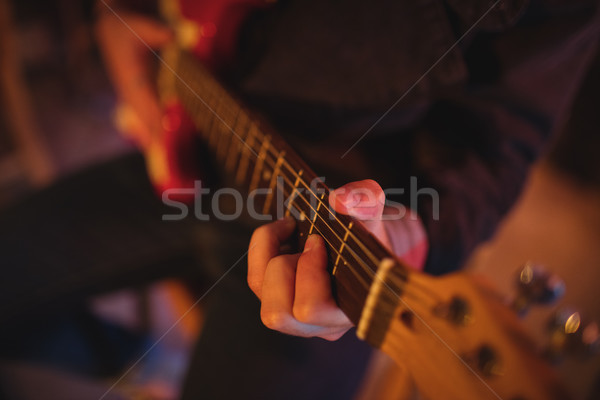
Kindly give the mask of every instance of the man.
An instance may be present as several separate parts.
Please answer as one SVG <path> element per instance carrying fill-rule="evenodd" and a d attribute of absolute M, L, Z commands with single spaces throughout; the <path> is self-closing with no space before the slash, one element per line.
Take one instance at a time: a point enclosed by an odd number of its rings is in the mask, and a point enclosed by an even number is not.
<path fill-rule="evenodd" d="M 229 75 L 232 86 L 281 130 L 305 158 L 335 186 L 353 180 L 351 187 L 365 189 L 380 199 L 381 189 L 371 179 L 386 187 L 409 188 L 410 176 L 417 176 L 419 187 L 433 187 L 439 195 L 439 221 L 435 214 L 433 198 L 425 196 L 414 211 L 420 216 L 384 223 L 377 219 L 385 210 L 380 203 L 363 216 L 368 227 L 401 256 L 409 255 L 415 266 L 437 274 L 456 268 L 472 248 L 489 235 L 518 192 L 529 164 L 538 156 L 555 123 L 568 104 L 563 94 L 572 93 L 597 43 L 596 1 L 547 5 L 543 2 L 507 1 L 484 7 L 475 1 L 391 2 L 346 2 L 343 6 L 324 1 L 283 2 L 253 16 L 244 27 L 237 63 Z M 273 333 L 258 325 L 258 308 L 235 272 L 216 287 L 204 330 L 190 371 L 184 396 L 282 398 L 347 398 L 354 392 L 368 353 L 363 345 L 346 336 L 336 343 L 297 339 Z M 249 257 L 249 284 L 262 303 L 262 317 L 269 326 L 291 334 L 336 339 L 352 326 L 332 300 L 324 267 L 322 239 L 311 237 L 302 255 L 279 255 L 278 248 L 294 230 L 292 222 L 283 219 L 255 232 Z M 148 135 L 160 135 L 160 110 L 146 71 L 147 44 L 156 48 L 172 39 L 169 30 L 144 17 L 128 14 L 126 8 L 101 4 L 102 15 L 97 29 L 108 64 L 122 99 L 131 104 L 145 124 Z M 362 208 L 343 195 L 350 191 L 339 190 L 334 209 L 357 216 Z M 315 148 L 325 148 L 334 163 L 326 163 Z"/>

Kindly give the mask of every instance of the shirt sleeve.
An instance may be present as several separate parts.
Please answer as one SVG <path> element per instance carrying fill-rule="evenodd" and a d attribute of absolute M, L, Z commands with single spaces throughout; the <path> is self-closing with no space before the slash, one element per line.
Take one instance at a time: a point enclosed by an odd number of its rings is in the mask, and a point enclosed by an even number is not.
<path fill-rule="evenodd" d="M 503 33 L 483 33 L 473 39 L 464 53 L 470 78 L 463 90 L 440 96 L 429 109 L 415 137 L 412 149 L 413 170 L 419 179 L 419 187 L 429 187 L 435 190 L 434 196 L 422 191 L 418 193 L 417 210 L 424 223 L 429 236 L 430 248 L 426 266 L 426 271 L 437 274 L 457 269 L 478 243 L 490 237 L 503 216 L 516 200 L 526 179 L 528 169 L 544 150 L 560 120 L 564 118 L 576 90 L 592 59 L 598 40 L 598 14 L 594 7 L 571 7 L 571 13 L 560 13 L 560 7 L 536 7 L 534 3 L 515 27 Z"/>

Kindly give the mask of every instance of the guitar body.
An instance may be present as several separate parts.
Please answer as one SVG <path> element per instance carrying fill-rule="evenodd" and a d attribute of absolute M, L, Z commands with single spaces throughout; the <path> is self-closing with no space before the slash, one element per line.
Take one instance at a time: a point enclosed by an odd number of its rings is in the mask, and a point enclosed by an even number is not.
<path fill-rule="evenodd" d="M 178 43 L 212 71 L 216 72 L 230 63 L 235 55 L 239 30 L 248 13 L 260 6 L 264 6 L 267 2 L 252 0 L 162 0 L 161 5 L 163 15 L 175 29 Z M 162 195 L 167 190 L 171 199 L 191 203 L 194 197 L 193 191 L 201 180 L 200 167 L 198 161 L 198 137 L 196 129 L 176 96 L 169 95 L 167 90 L 162 90 L 161 101 L 164 110 L 162 135 L 146 150 L 146 158 L 150 177 L 158 193 Z"/>
<path fill-rule="evenodd" d="M 281 217 L 280 211 L 297 219 L 299 238 L 315 232 L 325 239 L 335 295 L 338 305 L 356 326 L 359 338 L 382 350 L 407 369 L 420 391 L 429 398 L 462 399 L 489 398 L 543 400 L 568 398 L 554 370 L 540 355 L 522 331 L 518 317 L 503 302 L 465 273 L 436 278 L 410 270 L 360 224 L 348 216 L 336 214 L 329 206 L 329 189 L 284 140 L 263 119 L 252 113 L 213 78 L 215 72 L 232 60 L 241 23 L 251 10 L 266 3 L 240 0 L 217 1 L 167 0 L 162 2 L 163 14 L 175 29 L 177 41 L 163 50 L 157 88 L 165 111 L 163 122 L 165 133 L 156 154 L 149 153 L 148 158 L 159 160 L 157 188 L 162 192 L 173 188 L 194 189 L 197 178 L 195 143 L 201 141 L 227 177 L 253 199 L 259 190 L 263 193 L 259 215 Z"/>
<path fill-rule="evenodd" d="M 231 62 L 236 53 L 239 31 L 248 14 L 255 9 L 266 5 L 267 1 L 247 0 L 162 0 L 163 13 L 176 27 L 180 41 L 185 41 L 184 45 L 189 52 L 195 55 L 197 59 L 213 71 L 225 66 Z"/>

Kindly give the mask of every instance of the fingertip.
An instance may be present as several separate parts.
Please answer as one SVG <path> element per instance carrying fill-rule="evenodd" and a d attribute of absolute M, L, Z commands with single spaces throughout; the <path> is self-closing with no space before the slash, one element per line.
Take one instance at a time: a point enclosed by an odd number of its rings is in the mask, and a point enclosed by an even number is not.
<path fill-rule="evenodd" d="M 337 212 L 344 214 L 350 215 L 360 220 L 378 218 L 382 215 L 385 205 L 385 193 L 379 184 L 370 178 L 362 181 L 351 182 L 331 192 L 330 197 L 330 206 Z"/>
<path fill-rule="evenodd" d="M 320 235 L 314 234 L 310 234 L 312 235 L 309 235 L 305 243 L 303 253 L 307 253 L 312 251 L 315 247 L 316 246 L 317 246 L 324 241 L 323 240 Z"/>
<path fill-rule="evenodd" d="M 303 251 L 301 255 L 310 260 L 309 264 L 318 264 L 320 267 L 322 264 L 326 266 L 326 260 L 327 254 L 324 239 L 320 235 L 316 234 L 310 234 L 305 243 Z"/>
<path fill-rule="evenodd" d="M 281 331 L 285 329 L 288 325 L 289 317 L 285 313 L 267 310 L 266 311 L 265 306 L 261 307 L 261 311 L 260 315 L 262 323 L 268 328 L 272 330 L 276 330 Z"/>
<path fill-rule="evenodd" d="M 348 188 L 349 185 L 345 185 L 332 191 L 329 198 L 330 206 L 337 212 L 344 214 L 349 214 L 349 210 L 360 202 L 360 198 L 354 194 Z"/>

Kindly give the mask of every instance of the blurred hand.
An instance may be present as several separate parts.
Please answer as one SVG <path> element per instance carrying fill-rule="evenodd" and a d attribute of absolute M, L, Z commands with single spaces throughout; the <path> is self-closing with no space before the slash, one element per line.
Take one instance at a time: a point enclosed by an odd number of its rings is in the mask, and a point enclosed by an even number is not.
<path fill-rule="evenodd" d="M 109 74 L 114 84 L 121 101 L 125 103 L 127 110 L 125 117 L 129 126 L 133 125 L 132 129 L 128 129 L 130 134 L 134 135 L 134 140 L 143 148 L 147 148 L 150 142 L 161 134 L 161 111 L 150 72 L 150 57 L 154 57 L 151 52 L 150 48 L 155 49 L 167 44 L 173 37 L 172 32 L 165 26 L 153 20 L 143 16 L 126 12 L 116 11 L 117 16 L 107 8 L 100 13 L 95 31 L 105 62 Z"/>
<path fill-rule="evenodd" d="M 317 336 L 329 340 L 336 340 L 354 325 L 337 305 L 331 291 L 331 279 L 327 269 L 327 253 L 323 239 L 317 235 L 309 235 L 302 253 L 296 254 L 281 254 L 280 250 L 295 230 L 295 222 L 291 217 L 262 226 L 257 229 L 251 238 L 248 257 L 248 283 L 251 289 L 261 299 L 261 318 L 266 327 L 293 335 L 307 337 Z M 405 210 L 388 210 L 385 206 L 385 196 L 380 186 L 373 180 L 365 180 L 348 184 L 331 193 L 330 204 L 336 212 L 351 215 L 357 219 L 386 246 L 415 268 L 422 268 L 427 252 L 427 240 L 421 223 L 415 215 Z M 401 217 L 385 221 L 381 218 L 385 213 L 403 212 Z"/>

